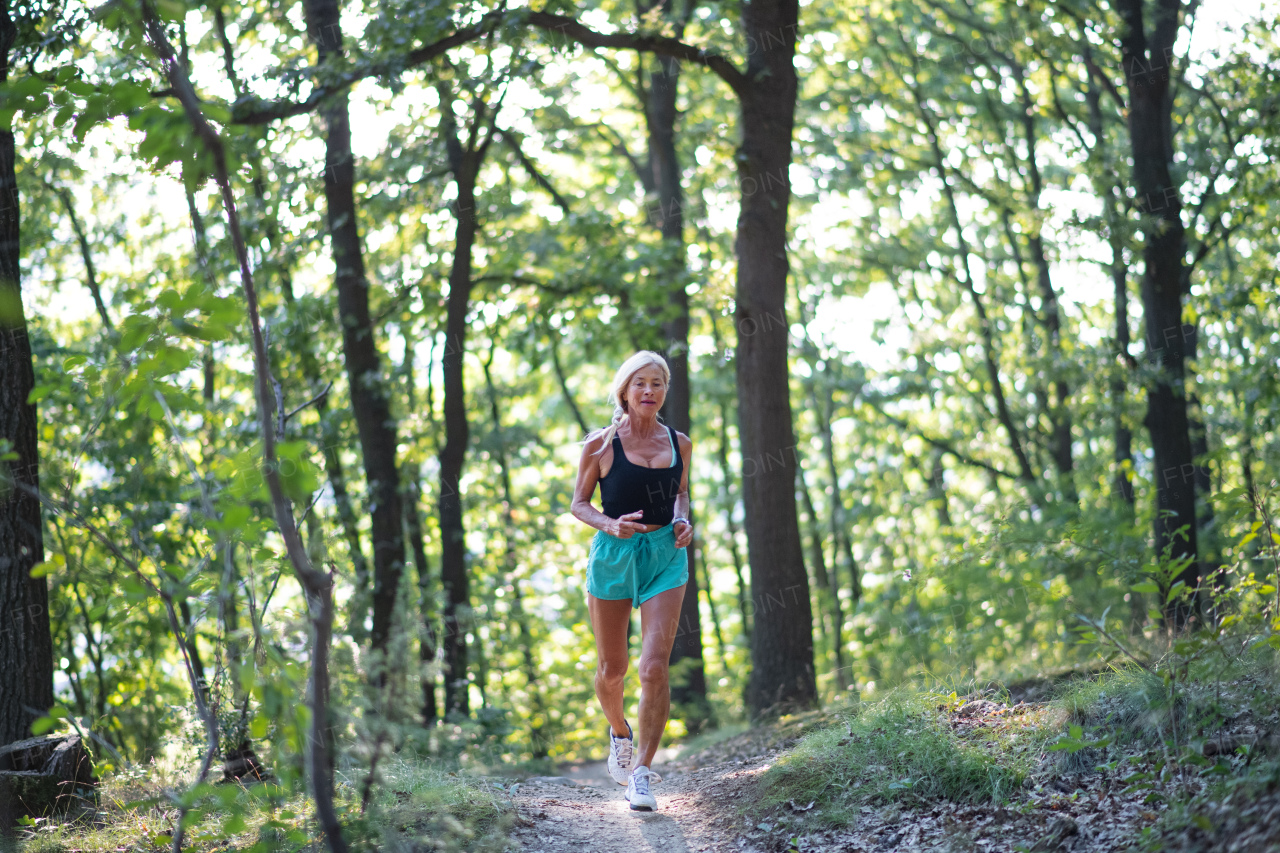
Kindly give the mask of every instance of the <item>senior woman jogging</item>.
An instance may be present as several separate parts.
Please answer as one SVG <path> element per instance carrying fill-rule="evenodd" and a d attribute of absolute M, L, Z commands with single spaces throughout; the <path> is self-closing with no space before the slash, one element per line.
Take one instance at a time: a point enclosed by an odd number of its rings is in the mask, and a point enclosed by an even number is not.
<path fill-rule="evenodd" d="M 660 779 L 649 769 L 670 714 L 669 658 L 677 630 L 688 569 L 685 549 L 694 537 L 689 519 L 688 474 L 692 440 L 659 422 L 658 413 L 664 402 L 671 374 L 661 355 L 643 350 L 630 358 L 616 371 L 612 391 L 614 413 L 611 425 L 588 436 L 581 457 L 572 507 L 573 516 L 599 531 L 592 540 L 587 571 L 587 603 L 598 654 L 595 691 L 610 726 L 608 771 L 614 780 L 627 786 L 626 796 L 632 810 L 652 811 L 657 807 L 650 785 Z M 642 649 L 638 667 L 641 686 L 637 739 L 624 714 L 624 677 L 628 667 L 628 628 L 633 606 L 641 610 Z M 597 483 L 600 487 L 603 512 L 591 504 Z"/>

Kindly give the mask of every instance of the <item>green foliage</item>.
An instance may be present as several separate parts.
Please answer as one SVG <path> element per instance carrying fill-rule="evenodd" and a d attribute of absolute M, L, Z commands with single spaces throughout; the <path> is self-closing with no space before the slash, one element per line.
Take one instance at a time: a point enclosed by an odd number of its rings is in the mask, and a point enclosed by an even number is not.
<path fill-rule="evenodd" d="M 1200 540 L 1205 567 L 1223 566 L 1224 589 L 1195 592 L 1148 545 L 1157 480 L 1142 420 L 1151 376 L 1136 305 L 1144 222 L 1128 187 L 1126 112 L 1107 87 L 1121 77 L 1115 14 L 1105 3 L 892 2 L 856 15 L 829 1 L 803 7 L 787 304 L 795 455 L 812 503 L 799 518 L 814 601 L 817 669 L 824 700 L 873 697 L 848 723 L 816 734 L 768 777 L 769 803 L 815 799 L 841 821 L 861 802 L 1005 797 L 1025 776 L 1038 743 L 1061 772 L 1086 772 L 1132 746 L 1160 751 L 1152 792 L 1210 770 L 1197 729 L 1224 713 L 1198 685 L 1280 645 L 1277 545 L 1265 498 L 1280 469 L 1276 256 L 1280 256 L 1276 29 L 1260 21 L 1217 50 L 1179 64 L 1177 168 L 1195 261 L 1186 316 L 1198 336 L 1187 390 L 1204 437 Z M 407 70 L 407 52 L 481 16 L 487 6 L 397 2 L 359 8 L 343 59 L 319 68 L 298 10 L 265 4 L 208 7 L 161 7 L 175 42 L 186 45 L 203 105 L 224 135 L 285 415 L 279 466 L 314 561 L 335 576 L 334 730 L 349 772 L 345 816 L 369 846 L 400 832 L 485 848 L 503 825 L 497 806 L 425 759 L 495 770 L 601 755 L 604 724 L 591 687 L 595 655 L 582 589 L 589 531 L 567 516 L 582 432 L 605 424 L 612 367 L 638 347 L 659 347 L 679 289 L 688 297 L 696 513 L 705 665 L 715 717 L 736 725 L 750 662 L 750 620 L 769 592 L 750 589 L 739 448 L 734 351 L 751 337 L 736 321 L 734 241 L 738 106 L 714 75 L 682 68 L 677 141 L 685 199 L 685 245 L 674 249 L 657 234 L 642 92 L 653 69 L 630 52 L 586 51 L 510 20 L 492 37 L 450 50 L 447 61 Z M 47 560 L 60 709 L 39 722 L 91 733 L 99 766 L 124 775 L 159 759 L 190 767 L 204 747 L 180 653 L 151 580 L 172 597 L 201 662 L 224 749 L 250 740 L 280 785 L 269 804 L 197 806 L 198 844 L 308 844 L 301 795 L 308 606 L 290 575 L 263 485 L 256 395 L 235 261 L 204 151 L 171 97 L 127 4 L 83 15 L 24 6 L 23 55 L 0 96 L 0 123 L 17 131 L 26 313 L 35 350 Z M 316 86 L 377 70 L 351 92 L 360 227 L 381 373 L 401 436 L 396 458 L 424 547 L 410 549 L 390 660 L 368 659 L 361 564 L 374 548 L 326 227 L 319 118 L 246 125 L 238 119 L 279 99 L 301 104 Z M 429 644 L 442 633 L 438 461 L 441 449 L 443 316 L 459 214 L 479 223 L 464 378 L 470 434 L 464 483 L 472 718 L 421 729 L 422 692 L 442 676 Z M 1100 650 L 1108 663 L 1138 662 L 1059 699 L 1069 721 L 970 741 L 947 726 L 937 698 L 892 693 L 898 684 L 967 685 L 1079 666 Z M 477 210 L 459 212 L 440 131 L 442 90 L 462 123 L 480 116 L 473 95 L 503 93 L 500 130 L 478 177 Z M 683 39 L 741 60 L 746 54 L 735 5 L 694 4 Z M 675 24 L 613 1 L 574 6 L 589 23 L 673 33 Z M 168 832 L 154 806 L 102 835 L 101 847 Z M 360 822 L 351 800 L 374 756 L 383 763 L 371 816 Z M 1170 638 L 1165 615 L 1199 597 L 1205 631 Z M 1065 421 L 1072 458 L 1065 471 L 1055 432 Z M 12 291 L 0 290 L 0 316 L 17 317 Z M 1133 433 L 1130 458 L 1116 459 L 1123 431 Z M 412 748 L 425 763 L 400 765 L 399 751 Z M 140 566 L 140 578 L 95 531 Z M 991 757 L 1017 740 L 1011 761 Z"/>

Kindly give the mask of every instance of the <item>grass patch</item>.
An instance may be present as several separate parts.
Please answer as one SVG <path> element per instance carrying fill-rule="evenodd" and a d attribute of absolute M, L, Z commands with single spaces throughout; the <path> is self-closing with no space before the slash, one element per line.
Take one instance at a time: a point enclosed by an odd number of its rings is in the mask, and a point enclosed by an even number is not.
<path fill-rule="evenodd" d="M 948 713 L 958 707 L 954 695 L 918 694 L 899 691 L 811 733 L 764 775 L 754 807 L 805 809 L 811 801 L 824 824 L 839 826 L 850 824 L 863 804 L 944 799 L 959 802 L 1003 802 L 1022 786 L 1048 737 L 1042 718 L 1031 715 L 1008 716 L 998 725 L 956 727 Z"/>
<path fill-rule="evenodd" d="M 456 774 L 438 765 L 417 759 L 394 757 L 385 761 L 381 769 L 382 780 L 368 824 L 382 843 L 375 845 L 380 849 L 498 852 L 506 849 L 508 834 L 514 823 L 514 816 L 498 794 L 499 789 L 486 780 Z"/>

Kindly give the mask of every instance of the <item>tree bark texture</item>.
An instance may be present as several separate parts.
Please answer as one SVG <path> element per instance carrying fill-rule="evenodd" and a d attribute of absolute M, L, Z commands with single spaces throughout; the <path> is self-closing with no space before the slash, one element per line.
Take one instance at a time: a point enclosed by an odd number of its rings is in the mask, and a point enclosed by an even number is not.
<path fill-rule="evenodd" d="M 1132 179 L 1143 221 L 1144 240 L 1141 291 L 1149 356 L 1157 369 L 1148 389 L 1147 425 L 1154 453 L 1157 509 L 1153 524 L 1156 555 L 1188 561 L 1178 578 L 1194 589 L 1198 581 L 1194 461 L 1189 430 L 1185 375 L 1188 335 L 1183 320 L 1183 301 L 1190 278 L 1185 273 L 1185 239 L 1179 190 L 1169 171 L 1173 153 L 1171 81 L 1174 44 L 1179 30 L 1180 0 L 1157 0 L 1151 5 L 1152 25 L 1148 36 L 1143 0 L 1117 0 L 1116 6 L 1127 29 L 1121 39 L 1123 66 L 1129 97 L 1129 133 L 1133 163 Z M 1186 625 L 1198 606 L 1173 603 L 1165 614 L 1177 628 Z"/>
<path fill-rule="evenodd" d="M 753 717 L 775 708 L 811 705 L 816 699 L 811 605 L 798 524 L 795 489 L 797 461 L 789 390 L 788 331 L 785 303 L 788 276 L 787 219 L 790 194 L 789 172 L 798 80 L 793 62 L 798 25 L 798 0 L 757 0 L 741 7 L 747 50 L 747 81 L 740 92 L 742 142 L 737 158 L 741 197 L 736 243 L 737 261 L 736 300 L 738 417 L 743 469 L 743 492 L 752 590 L 756 605 L 751 643 L 753 668 L 746 691 L 746 703 Z"/>
<path fill-rule="evenodd" d="M 325 103 L 320 110 L 325 125 L 326 161 L 324 184 L 344 352 L 350 393 L 362 451 L 369 498 L 374 570 L 373 576 L 371 645 L 375 651 L 385 651 L 390 637 L 395 603 L 404 563 L 403 516 L 396 463 L 397 430 L 391 411 L 369 305 L 369 286 L 364 267 L 354 189 L 355 174 L 347 96 L 344 92 Z M 340 57 L 343 49 L 339 7 L 336 0 L 304 0 L 309 34 L 317 46 L 320 66 Z M 363 622 L 363 602 L 357 602 L 356 622 Z"/>
<path fill-rule="evenodd" d="M 44 560 L 42 520 L 39 498 L 30 492 L 39 488 L 37 409 L 27 400 L 35 382 L 31 349 L 21 297 L 20 270 L 20 212 L 16 173 L 16 143 L 10 128 L 0 128 L 0 446 L 18 458 L 0 462 L 0 745 L 30 736 L 30 724 L 53 704 L 53 666 L 46 579 L 29 577 L 32 567 Z M 9 54 L 17 33 L 6 2 L 0 2 L 0 82 L 7 82 Z"/>

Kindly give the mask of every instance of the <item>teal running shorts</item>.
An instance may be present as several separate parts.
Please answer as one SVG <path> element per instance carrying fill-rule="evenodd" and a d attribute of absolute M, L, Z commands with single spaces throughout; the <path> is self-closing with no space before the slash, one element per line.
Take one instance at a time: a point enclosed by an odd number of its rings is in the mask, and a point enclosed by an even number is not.
<path fill-rule="evenodd" d="M 604 601 L 630 599 L 634 608 L 665 591 L 683 586 L 688 580 L 688 566 L 686 548 L 676 548 L 674 526 L 668 525 L 655 531 L 635 534 L 629 539 L 621 539 L 599 530 L 592 539 L 587 569 L 587 592 Z"/>

